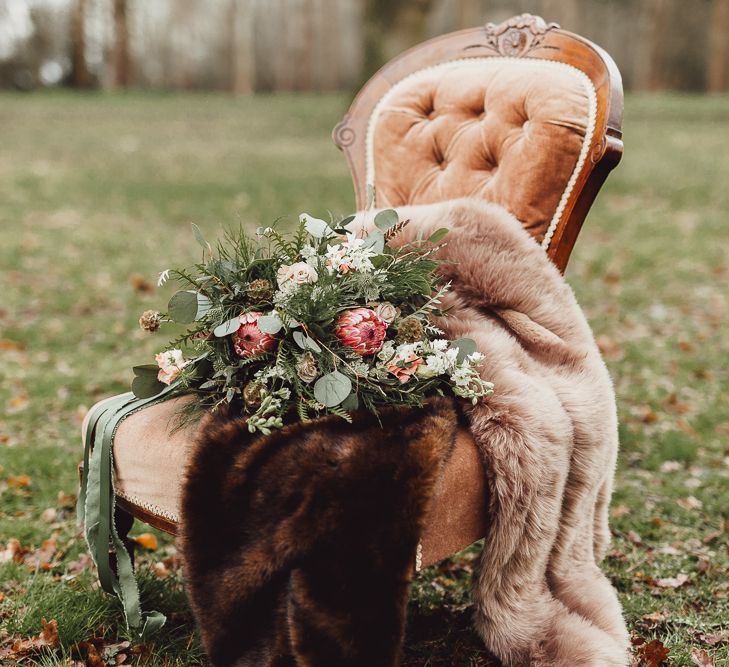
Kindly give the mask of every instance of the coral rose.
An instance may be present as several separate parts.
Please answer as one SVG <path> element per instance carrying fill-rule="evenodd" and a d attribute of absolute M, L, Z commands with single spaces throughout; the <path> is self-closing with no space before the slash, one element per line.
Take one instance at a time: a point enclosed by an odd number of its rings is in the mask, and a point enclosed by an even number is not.
<path fill-rule="evenodd" d="M 260 312 L 249 312 L 241 314 L 240 319 L 241 324 L 238 330 L 234 333 L 232 338 L 234 349 L 237 355 L 241 357 L 249 357 L 259 353 L 271 350 L 274 346 L 276 341 L 274 337 L 261 331 L 258 327 L 257 323 L 259 318 L 264 314 Z"/>
<path fill-rule="evenodd" d="M 182 351 L 178 349 L 173 349 L 159 353 L 154 356 L 159 368 L 158 375 L 158 380 L 166 385 L 170 385 L 179 375 L 182 370 L 189 362 L 184 359 Z"/>
<path fill-rule="evenodd" d="M 335 333 L 344 346 L 348 347 L 361 356 L 370 356 L 376 354 L 381 348 L 387 331 L 387 323 L 372 310 L 367 308 L 355 308 L 355 309 L 343 312 L 337 321 Z"/>
<path fill-rule="evenodd" d="M 394 361 L 387 364 L 386 368 L 391 373 L 399 380 L 401 384 L 407 383 L 411 376 L 415 374 L 419 367 L 424 364 L 424 360 L 413 353 L 407 356 L 407 358 Z"/>

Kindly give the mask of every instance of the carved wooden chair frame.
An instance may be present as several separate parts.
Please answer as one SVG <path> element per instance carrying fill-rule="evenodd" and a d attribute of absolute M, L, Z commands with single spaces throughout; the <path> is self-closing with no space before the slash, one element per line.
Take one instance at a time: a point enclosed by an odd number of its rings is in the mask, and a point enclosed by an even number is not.
<path fill-rule="evenodd" d="M 556 23 L 547 23 L 539 17 L 523 14 L 497 25 L 489 23 L 481 27 L 463 30 L 434 38 L 410 49 L 381 68 L 364 86 L 354 100 L 344 118 L 333 130 L 333 139 L 346 156 L 354 183 L 357 208 L 365 208 L 367 201 L 367 135 L 370 119 L 378 103 L 391 88 L 407 76 L 425 68 L 458 59 L 502 56 L 556 61 L 570 65 L 585 73 L 593 84 L 596 94 L 595 127 L 587 155 L 547 242 L 546 252 L 560 270 L 564 271 L 573 247 L 588 211 L 608 174 L 620 161 L 623 151 L 622 134 L 623 92 L 620 74 L 612 58 L 599 47 L 584 38 L 561 29 Z"/>

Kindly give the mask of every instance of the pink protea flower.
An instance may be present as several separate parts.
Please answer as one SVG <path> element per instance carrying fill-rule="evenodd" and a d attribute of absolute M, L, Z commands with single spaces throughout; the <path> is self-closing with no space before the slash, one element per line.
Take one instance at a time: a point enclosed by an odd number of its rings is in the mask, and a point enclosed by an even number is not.
<path fill-rule="evenodd" d="M 372 310 L 367 308 L 356 308 L 342 313 L 337 321 L 335 334 L 345 346 L 349 347 L 356 353 L 362 356 L 370 356 L 376 354 L 381 348 L 386 334 L 387 323 Z"/>
<path fill-rule="evenodd" d="M 274 337 L 261 331 L 258 327 L 257 322 L 263 313 L 255 311 L 241 314 L 240 319 L 241 324 L 238 330 L 233 334 L 232 339 L 236 354 L 241 357 L 249 357 L 259 353 L 271 350 L 274 346 L 276 341 Z"/>

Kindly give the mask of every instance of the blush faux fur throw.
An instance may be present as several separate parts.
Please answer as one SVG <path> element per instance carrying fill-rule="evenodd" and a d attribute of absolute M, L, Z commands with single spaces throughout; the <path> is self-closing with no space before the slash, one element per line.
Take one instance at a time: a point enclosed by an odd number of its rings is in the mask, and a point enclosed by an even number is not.
<path fill-rule="evenodd" d="M 211 415 L 202 426 L 192 456 L 183 493 L 181 535 L 187 589 L 207 653 L 216 667 L 389 667 L 399 664 L 408 592 L 427 505 L 435 480 L 453 448 L 457 416 L 450 399 L 435 399 L 419 411 L 396 408 L 381 411 L 381 424 L 369 413 L 357 412 L 351 425 L 336 417 L 289 426 L 268 436 L 251 436 L 244 421 Z"/>
<path fill-rule="evenodd" d="M 489 527 L 473 587 L 476 626 L 488 649 L 507 666 L 620 667 L 629 664 L 629 638 L 615 590 L 598 566 L 609 544 L 608 513 L 618 446 L 616 408 L 612 384 L 585 318 L 571 290 L 554 265 L 514 217 L 497 205 L 466 199 L 439 204 L 399 208 L 400 218 L 411 220 L 394 242 L 403 243 L 446 226 L 450 230 L 438 258 L 446 260 L 441 271 L 454 287 L 443 303 L 450 315 L 440 323 L 450 339 L 471 337 L 486 358 L 481 375 L 495 384 L 494 394 L 466 411 L 472 433 L 482 455 L 487 482 Z M 362 215 L 359 227 L 370 227 L 373 215 Z"/>
<path fill-rule="evenodd" d="M 629 639 L 615 591 L 598 567 L 610 540 L 607 521 L 617 449 L 616 411 L 612 385 L 590 330 L 569 286 L 520 223 L 499 206 L 459 199 L 448 203 L 401 208 L 400 217 L 411 221 L 393 242 L 402 243 L 446 226 L 450 231 L 439 254 L 443 274 L 454 286 L 444 305 L 450 313 L 440 324 L 450 338 L 472 337 L 485 357 L 482 376 L 495 384 L 495 394 L 463 410 L 485 465 L 489 526 L 473 588 L 476 627 L 489 650 L 508 667 L 622 667 L 629 663 Z M 442 400 L 429 411 L 391 413 L 382 430 L 373 419 L 360 414 L 353 425 L 331 420 L 290 427 L 270 437 L 253 440 L 242 422 L 210 421 L 196 444 L 183 497 L 182 540 L 189 591 L 206 647 L 216 665 L 277 665 L 389 667 L 398 663 L 408 581 L 429 495 L 438 468 L 447 457 L 457 416 Z M 368 228 L 375 213 L 362 215 L 356 224 Z"/>

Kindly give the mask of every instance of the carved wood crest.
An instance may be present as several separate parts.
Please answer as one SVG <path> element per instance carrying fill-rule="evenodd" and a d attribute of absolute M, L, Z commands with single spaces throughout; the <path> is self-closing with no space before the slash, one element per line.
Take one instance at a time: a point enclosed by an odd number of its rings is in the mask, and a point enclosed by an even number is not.
<path fill-rule="evenodd" d="M 525 13 L 506 20 L 499 24 L 487 23 L 485 27 L 486 37 L 486 46 L 496 51 L 502 56 L 520 57 L 525 55 L 540 45 L 549 31 L 561 27 L 555 22 L 546 23 L 541 17 Z"/>

